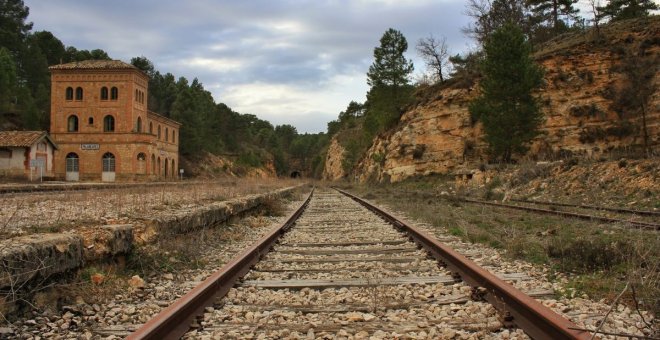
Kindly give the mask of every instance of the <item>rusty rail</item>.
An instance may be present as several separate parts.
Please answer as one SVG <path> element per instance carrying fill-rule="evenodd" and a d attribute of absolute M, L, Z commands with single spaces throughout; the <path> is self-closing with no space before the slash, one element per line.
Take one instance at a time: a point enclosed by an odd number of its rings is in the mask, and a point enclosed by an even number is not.
<path fill-rule="evenodd" d="M 611 223 L 624 223 L 645 229 L 652 229 L 657 231 L 660 230 L 660 224 L 640 221 L 633 221 L 590 215 L 569 212 L 552 210 L 528 207 L 485 201 L 463 198 L 457 198 L 460 200 L 466 202 L 512 209 L 533 212 L 543 214 L 555 215 L 564 217 L 579 218 L 577 219 L 596 221 Z"/>
<path fill-rule="evenodd" d="M 200 284 L 166 308 L 126 338 L 129 339 L 178 339 L 188 331 L 194 319 L 203 313 L 204 308 L 213 305 L 216 298 L 224 297 L 238 279 L 246 274 L 254 264 L 258 262 L 272 247 L 283 233 L 287 231 L 295 222 L 310 202 L 314 190 L 313 188 L 308 197 L 294 212 L 289 215 L 284 223 L 269 230 L 266 235 L 253 245 L 237 255 L 218 271 L 213 274 Z"/>
<path fill-rule="evenodd" d="M 588 332 L 574 329 L 577 325 L 562 317 L 532 298 L 526 295 L 484 269 L 462 255 L 447 247 L 428 234 L 414 227 L 390 213 L 376 207 L 367 201 L 342 190 L 336 190 L 353 199 L 391 223 L 399 229 L 409 234 L 416 242 L 427 250 L 435 258 L 461 277 L 465 282 L 474 287 L 476 294 L 490 303 L 501 312 L 505 320 L 511 322 L 522 329 L 530 336 L 535 339 L 590 339 L 592 335 Z"/>
<path fill-rule="evenodd" d="M 533 204 L 538 205 L 545 205 L 567 207 L 596 210 L 607 211 L 621 213 L 631 214 L 643 216 L 660 216 L 660 211 L 637 210 L 622 208 L 605 207 L 590 205 L 578 204 L 560 203 L 547 201 L 543 201 L 520 199 L 510 199 L 510 201 L 516 202 Z"/>

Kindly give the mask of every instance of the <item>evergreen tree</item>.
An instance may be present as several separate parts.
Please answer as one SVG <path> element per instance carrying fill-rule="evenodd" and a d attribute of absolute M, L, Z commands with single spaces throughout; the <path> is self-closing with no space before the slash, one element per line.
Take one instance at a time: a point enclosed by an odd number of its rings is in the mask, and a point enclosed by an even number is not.
<path fill-rule="evenodd" d="M 389 28 L 380 39 L 380 46 L 374 49 L 374 63 L 370 66 L 367 74 L 368 80 L 368 84 L 373 87 L 386 86 L 390 86 L 397 87 L 409 84 L 409 77 L 414 68 L 411 60 L 407 60 L 403 54 L 407 51 L 408 46 L 406 38 L 397 30 Z"/>
<path fill-rule="evenodd" d="M 561 32 L 563 28 L 568 27 L 560 18 L 560 16 L 577 16 L 578 10 L 572 6 L 577 3 L 578 0 L 528 0 L 526 4 L 532 6 L 532 11 L 536 20 L 542 22 L 549 22 L 555 34 L 555 35 Z"/>
<path fill-rule="evenodd" d="M 37 46 L 46 59 L 49 66 L 59 64 L 65 62 L 65 55 L 66 51 L 63 43 L 49 31 L 39 31 L 29 35 L 28 40 L 29 45 Z"/>
<path fill-rule="evenodd" d="M 605 6 L 597 8 L 601 17 L 608 17 L 614 21 L 648 16 L 650 11 L 659 9 L 658 5 L 652 0 L 610 0 L 610 2 Z"/>
<path fill-rule="evenodd" d="M 16 92 L 17 82 L 17 75 L 16 66 L 12 57 L 8 49 L 0 46 L 0 114 L 9 111 L 16 99 L 14 97 Z"/>
<path fill-rule="evenodd" d="M 25 22 L 29 14 L 29 10 L 27 6 L 25 6 L 22 0 L 0 0 L 0 46 L 4 47 L 9 50 L 11 54 L 15 57 L 21 53 L 25 39 L 32 27 L 32 23 L 27 23 Z"/>
<path fill-rule="evenodd" d="M 550 22 L 553 28 L 557 29 L 560 25 L 560 16 L 571 16 L 577 14 L 578 10 L 574 6 L 577 2 L 577 0 L 528 0 L 527 4 L 532 6 L 532 13 L 543 20 Z"/>
<path fill-rule="evenodd" d="M 500 158 L 506 162 L 510 161 L 514 153 L 524 153 L 527 149 L 526 144 L 534 138 L 538 133 L 543 117 L 540 111 L 537 98 L 531 92 L 540 86 L 542 81 L 542 70 L 533 61 L 530 56 L 530 47 L 520 29 L 510 22 L 494 32 L 486 41 L 484 48 L 485 57 L 481 64 L 482 78 L 480 84 L 481 96 L 470 104 L 470 111 L 472 115 L 482 121 L 485 134 L 484 139 L 489 145 L 492 157 Z"/>
<path fill-rule="evenodd" d="M 373 135 L 389 127 L 399 119 L 405 106 L 409 102 L 411 97 L 412 87 L 409 83 L 409 78 L 414 68 L 411 60 L 407 60 L 404 55 L 408 47 L 406 38 L 399 31 L 389 28 L 380 39 L 380 46 L 374 49 L 374 63 L 370 66 L 367 74 L 368 84 L 372 87 L 367 95 L 366 114 L 365 120 L 369 123 L 365 127 L 369 133 Z"/>

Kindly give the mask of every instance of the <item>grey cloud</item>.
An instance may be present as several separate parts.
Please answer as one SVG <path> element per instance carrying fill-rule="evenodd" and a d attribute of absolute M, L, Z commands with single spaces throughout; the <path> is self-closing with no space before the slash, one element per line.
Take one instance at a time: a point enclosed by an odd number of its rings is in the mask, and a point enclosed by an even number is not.
<path fill-rule="evenodd" d="M 430 33 L 446 36 L 453 54 L 466 49 L 466 39 L 459 30 L 469 21 L 463 14 L 464 2 L 460 0 L 400 2 L 381 3 L 345 0 L 271 1 L 218 1 L 206 0 L 188 1 L 158 0 L 136 1 L 65 0 L 51 1 L 25 0 L 31 11 L 29 20 L 35 22 L 35 30 L 50 30 L 66 44 L 85 49 L 100 48 L 106 50 L 112 57 L 124 60 L 143 55 L 153 61 L 157 69 L 191 79 L 196 77 L 204 84 L 215 87 L 258 83 L 283 84 L 296 91 L 304 92 L 309 89 L 335 91 L 331 86 L 340 86 L 331 81 L 338 75 L 364 74 L 372 60 L 372 53 L 384 31 L 390 27 L 401 30 L 409 42 L 408 57 L 415 59 L 417 72 L 424 68 L 416 59 L 414 48 L 416 41 Z M 318 124 L 319 117 L 335 118 L 348 102 L 363 97 L 364 93 L 355 94 L 329 106 L 337 107 L 336 112 L 325 112 L 309 116 L 309 121 Z M 196 58 L 238 61 L 235 66 L 213 68 L 185 63 Z M 286 103 L 286 111 L 290 110 L 295 103 Z M 306 119 L 295 119 L 301 123 Z"/>

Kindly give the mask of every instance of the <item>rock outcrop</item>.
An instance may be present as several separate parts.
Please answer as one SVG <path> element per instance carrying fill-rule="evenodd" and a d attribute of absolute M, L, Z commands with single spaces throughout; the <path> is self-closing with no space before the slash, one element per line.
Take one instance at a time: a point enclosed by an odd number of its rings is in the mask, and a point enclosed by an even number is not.
<path fill-rule="evenodd" d="M 328 180 L 337 180 L 343 178 L 345 174 L 342 164 L 343 156 L 344 158 L 345 149 L 341 145 L 336 138 L 333 137 L 329 146 L 325 163 L 323 174 L 323 179 Z"/>
<path fill-rule="evenodd" d="M 544 85 L 539 94 L 545 119 L 541 134 L 533 142 L 526 158 L 535 159 L 555 159 L 572 156 L 595 157 L 633 148 L 639 149 L 643 144 L 642 118 L 622 111 L 617 105 L 626 77 L 621 70 L 628 54 L 643 50 L 646 58 L 654 58 L 657 62 L 660 49 L 660 19 L 656 16 L 645 20 L 623 21 L 601 29 L 602 40 L 593 40 L 593 32 L 570 36 L 549 43 L 535 54 L 535 59 L 545 68 Z M 418 103 L 407 111 L 396 128 L 376 138 L 357 166 L 360 180 L 397 181 L 413 176 L 455 172 L 476 167 L 487 160 L 487 148 L 482 139 L 480 123 L 472 124 L 468 108 L 469 102 L 478 95 L 478 85 L 460 87 L 456 85 L 443 87 L 439 90 L 430 88 L 418 96 Z M 650 145 L 657 151 L 660 144 L 660 96 L 656 90 L 651 96 L 647 110 L 646 122 Z M 330 146 L 325 172 L 334 174 L 342 159 L 337 147 Z M 655 62 L 656 71 L 652 81 L 656 87 L 660 79 Z M 329 180 L 342 176 L 327 176 Z"/>

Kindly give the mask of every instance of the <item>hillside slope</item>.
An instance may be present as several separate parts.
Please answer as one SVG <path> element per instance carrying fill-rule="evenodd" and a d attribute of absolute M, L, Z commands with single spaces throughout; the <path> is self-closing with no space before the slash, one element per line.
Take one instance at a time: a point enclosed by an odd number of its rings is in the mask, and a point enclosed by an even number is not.
<path fill-rule="evenodd" d="M 638 61 L 629 56 L 643 50 L 645 59 L 655 61 L 655 75 L 652 80 L 657 90 L 660 77 L 657 69 L 660 46 L 660 16 L 620 22 L 601 28 L 601 35 L 597 40 L 593 31 L 561 37 L 542 46 L 533 57 L 545 68 L 544 85 L 539 94 L 546 120 L 542 128 L 542 134 L 534 140 L 529 153 L 524 157 L 536 160 L 552 160 L 575 156 L 583 158 L 626 155 L 633 151 L 639 152 L 643 144 L 641 118 L 621 109 L 622 93 L 627 79 L 621 67 Z M 472 169 L 488 161 L 486 146 L 481 139 L 482 132 L 480 123 L 472 124 L 468 109 L 469 102 L 478 95 L 478 85 L 460 86 L 466 82 L 455 82 L 454 85 L 430 87 L 418 90 L 416 103 L 403 115 L 399 124 L 392 130 L 376 138 L 357 166 L 356 173 L 360 173 L 360 180 L 399 181 L 412 176 L 454 172 Z M 649 101 L 647 113 L 647 129 L 651 145 L 657 154 L 660 143 L 660 96 L 656 90 Z M 326 164 L 336 164 L 342 156 L 333 154 L 331 148 Z"/>

